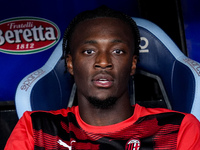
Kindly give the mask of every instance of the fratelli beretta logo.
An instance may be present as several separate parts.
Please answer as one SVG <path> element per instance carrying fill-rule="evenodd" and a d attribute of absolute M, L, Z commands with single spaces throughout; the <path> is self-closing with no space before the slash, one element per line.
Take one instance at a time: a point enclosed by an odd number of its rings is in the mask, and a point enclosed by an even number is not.
<path fill-rule="evenodd" d="M 57 25 L 54 23 L 46 19 L 35 17 L 14 17 L 16 18 L 5 19 L 7 20 L 0 21 L 0 52 L 12 54 L 28 54 L 40 52 L 48 49 L 53 46 L 59 41 L 60 35 L 60 31 Z"/>

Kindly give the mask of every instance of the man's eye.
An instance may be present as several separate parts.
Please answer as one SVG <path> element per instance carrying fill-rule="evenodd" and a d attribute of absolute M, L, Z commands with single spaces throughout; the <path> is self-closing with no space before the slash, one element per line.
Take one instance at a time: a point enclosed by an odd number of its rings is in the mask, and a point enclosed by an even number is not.
<path fill-rule="evenodd" d="M 94 53 L 94 50 L 86 50 L 82 53 L 89 55 L 90 55 Z"/>
<path fill-rule="evenodd" d="M 123 54 L 125 52 L 123 50 L 117 49 L 112 52 L 118 54 Z"/>

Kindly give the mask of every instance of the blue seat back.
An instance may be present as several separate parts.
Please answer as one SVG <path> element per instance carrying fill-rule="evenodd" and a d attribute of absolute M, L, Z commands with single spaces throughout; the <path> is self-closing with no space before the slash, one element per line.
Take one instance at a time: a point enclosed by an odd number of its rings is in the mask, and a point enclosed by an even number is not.
<path fill-rule="evenodd" d="M 161 29 L 153 23 L 143 19 L 135 18 L 140 31 L 141 37 L 141 41 L 140 60 L 137 66 L 137 69 L 146 71 L 153 74 L 158 75 L 161 79 L 163 84 L 172 107 L 172 109 L 179 111 L 191 113 L 195 114 L 199 119 L 200 113 L 200 88 L 199 90 L 200 82 L 200 64 L 189 58 L 184 55 L 181 51 L 169 37 L 164 33 L 162 29 Z"/>
<path fill-rule="evenodd" d="M 165 100 L 168 106 L 175 110 L 192 113 L 200 120 L 199 106 L 200 108 L 200 92 L 199 88 L 200 84 L 200 64 L 192 60 L 185 56 L 168 36 L 157 26 L 151 22 L 143 19 L 134 18 L 138 26 L 141 36 L 140 52 L 140 56 L 139 61 L 137 65 L 137 72 L 143 71 L 148 75 L 155 76 L 155 79 L 159 81 L 159 85 L 162 85 L 161 90 L 164 94 Z M 64 73 L 65 71 L 65 65 L 64 60 L 61 59 L 62 55 L 62 40 L 56 48 L 47 62 L 43 67 L 28 75 L 21 81 L 17 89 L 15 101 L 16 101 L 16 105 L 17 113 L 20 118 L 25 110 L 54 110 L 67 107 L 69 102 L 71 92 L 73 83 L 72 77 L 68 73 Z M 144 85 L 148 83 L 143 83 Z"/>

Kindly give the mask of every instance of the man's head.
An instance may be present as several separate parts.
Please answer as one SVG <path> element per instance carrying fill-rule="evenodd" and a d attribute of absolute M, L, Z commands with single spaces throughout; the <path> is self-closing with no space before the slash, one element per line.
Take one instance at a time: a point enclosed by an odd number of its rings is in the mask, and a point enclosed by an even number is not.
<path fill-rule="evenodd" d="M 138 29 L 136 24 L 134 20 L 129 16 L 119 11 L 116 11 L 109 8 L 105 6 L 102 6 L 98 8 L 97 9 L 85 11 L 77 15 L 71 22 L 66 30 L 64 34 L 63 41 L 63 53 L 65 58 L 66 58 L 68 53 L 70 53 L 70 44 L 72 35 L 78 24 L 86 20 L 103 17 L 117 18 L 123 21 L 129 25 L 132 33 L 133 33 L 134 37 L 135 37 L 133 42 L 135 43 L 134 53 L 135 55 L 139 55 L 139 49 L 140 37 Z"/>
<path fill-rule="evenodd" d="M 68 29 L 64 37 L 68 39 L 67 44 L 69 45 L 65 46 L 66 41 L 64 38 L 64 49 L 67 55 L 66 59 L 68 71 L 73 75 L 77 86 L 77 92 L 79 101 L 83 102 L 85 98 L 94 106 L 100 108 L 107 108 L 115 103 L 117 99 L 122 99 L 127 98 L 128 92 L 128 84 L 129 76 L 134 74 L 136 66 L 139 41 L 138 32 L 133 21 L 134 27 L 133 27 L 122 19 L 119 18 L 122 17 L 121 13 L 110 10 L 107 8 L 98 8 L 101 10 L 96 10 L 93 12 L 84 12 L 83 19 L 74 25 L 73 29 Z M 96 15 L 93 13 L 96 12 Z M 105 9 L 107 12 L 106 14 Z"/>

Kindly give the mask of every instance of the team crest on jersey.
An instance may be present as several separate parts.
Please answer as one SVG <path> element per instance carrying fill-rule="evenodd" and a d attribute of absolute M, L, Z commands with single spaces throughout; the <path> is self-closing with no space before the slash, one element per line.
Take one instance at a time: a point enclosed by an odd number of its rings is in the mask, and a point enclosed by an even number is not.
<path fill-rule="evenodd" d="M 126 143 L 126 146 L 125 150 L 139 150 L 140 148 L 140 140 L 136 139 L 131 139 Z"/>

